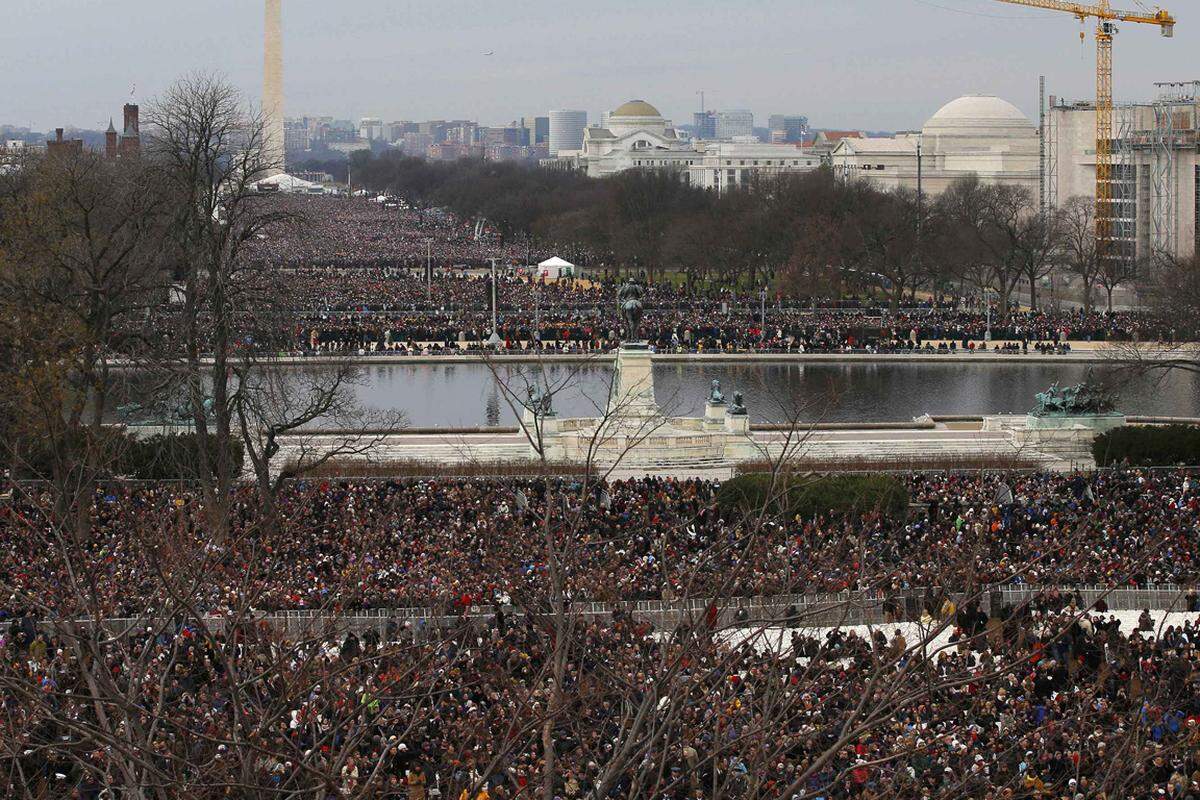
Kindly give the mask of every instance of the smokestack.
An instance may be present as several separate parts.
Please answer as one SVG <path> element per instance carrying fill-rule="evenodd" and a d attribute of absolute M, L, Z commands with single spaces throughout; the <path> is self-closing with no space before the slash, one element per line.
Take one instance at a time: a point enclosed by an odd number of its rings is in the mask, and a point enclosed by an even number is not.
<path fill-rule="evenodd" d="M 55 129 L 55 141 L 60 143 L 64 141 L 64 129 L 60 127 Z"/>
<path fill-rule="evenodd" d="M 282 0 L 265 0 L 264 75 L 262 106 L 264 121 L 264 158 L 278 166 L 283 167 L 285 149 L 283 107 L 282 13 Z"/>

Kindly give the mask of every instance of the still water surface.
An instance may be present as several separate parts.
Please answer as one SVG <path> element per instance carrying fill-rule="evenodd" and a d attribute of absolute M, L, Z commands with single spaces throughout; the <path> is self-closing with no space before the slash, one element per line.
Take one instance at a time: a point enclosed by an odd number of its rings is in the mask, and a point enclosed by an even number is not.
<path fill-rule="evenodd" d="M 718 379 L 727 398 L 740 389 L 754 421 L 785 422 L 793 418 L 839 422 L 870 421 L 905 421 L 921 414 L 978 414 L 1029 411 L 1035 394 L 1056 381 L 1063 385 L 1081 382 L 1088 373 L 1089 364 L 1043 364 L 881 363 L 822 364 L 667 364 L 654 367 L 656 396 L 661 406 L 673 415 L 700 415 L 712 380 Z M 404 410 L 410 427 L 510 425 L 516 419 L 496 376 L 483 364 L 407 365 L 364 366 L 356 392 L 367 407 Z M 554 408 L 562 416 L 594 416 L 607 397 L 612 372 L 606 365 L 500 365 L 500 377 L 520 395 L 529 380 L 540 379 L 555 389 Z M 1119 410 L 1140 415 L 1200 416 L 1200 375 L 1172 375 L 1160 384 L 1127 383 L 1119 389 Z M 1112 367 L 1092 367 L 1096 379 L 1116 380 Z"/>

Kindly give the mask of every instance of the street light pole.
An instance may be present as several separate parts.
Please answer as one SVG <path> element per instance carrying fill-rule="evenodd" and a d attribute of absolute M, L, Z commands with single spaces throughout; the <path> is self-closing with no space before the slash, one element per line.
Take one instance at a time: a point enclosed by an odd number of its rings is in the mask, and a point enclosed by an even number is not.
<path fill-rule="evenodd" d="M 766 323 L 765 314 L 765 302 L 767 294 L 767 287 L 765 286 L 761 289 L 760 302 L 760 345 L 765 339 L 765 327 Z"/>
<path fill-rule="evenodd" d="M 493 347 L 498 347 L 501 341 L 498 335 L 497 310 L 496 264 L 496 257 L 490 258 L 491 266 L 492 329 L 492 331 L 487 343 Z"/>
<path fill-rule="evenodd" d="M 426 275 L 427 291 L 427 296 L 430 303 L 432 306 L 432 278 L 431 255 L 431 247 L 432 239 L 426 238 L 427 254 Z"/>
<path fill-rule="evenodd" d="M 923 193 L 923 134 L 918 134 L 916 138 L 917 172 L 917 194 L 916 198 L 917 208 L 915 254 L 918 273 L 920 273 L 922 267 L 924 198 Z M 935 285 L 934 290 L 934 306 L 937 307 L 937 293 Z M 914 289 L 914 301 L 915 299 L 915 287 Z"/>
<path fill-rule="evenodd" d="M 986 326 L 985 341 L 989 343 L 992 341 L 992 329 L 990 295 L 991 291 L 990 288 L 985 290 L 986 320 Z"/>

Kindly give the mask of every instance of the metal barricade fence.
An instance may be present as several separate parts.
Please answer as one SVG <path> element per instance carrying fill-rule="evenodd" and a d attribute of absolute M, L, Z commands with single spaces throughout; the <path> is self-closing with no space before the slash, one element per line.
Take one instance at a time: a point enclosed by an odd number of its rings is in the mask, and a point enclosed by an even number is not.
<path fill-rule="evenodd" d="M 693 598 L 677 601 L 574 602 L 569 607 L 569 614 L 590 621 L 610 617 L 617 611 L 649 623 L 661 630 L 712 622 L 719 627 L 759 626 L 824 627 L 916 621 L 924 615 L 938 616 L 946 599 L 960 608 L 965 599 L 962 593 L 927 587 L 888 592 L 876 591 L 711 599 Z M 469 624 L 487 626 L 494 618 L 494 607 L 472 606 L 455 613 L 428 607 L 402 607 L 343 612 L 326 609 L 295 609 L 245 616 L 243 623 L 265 624 L 292 637 L 362 633 L 370 629 L 383 636 L 415 637 L 429 631 Z M 1194 588 L 1171 584 L 1138 587 L 1005 585 L 984 588 L 973 594 L 984 612 L 995 616 L 1005 607 L 1064 607 L 1071 603 L 1086 610 L 1102 599 L 1109 611 L 1186 611 L 1195 599 Z M 111 637 L 142 630 L 160 631 L 176 624 L 171 618 L 150 615 L 143 617 L 102 619 L 98 627 Z M 224 615 L 204 615 L 204 624 L 215 633 L 224 633 L 230 621 Z M 503 609 L 513 621 L 522 620 L 529 611 L 508 605 Z M 47 620 L 41 624 L 51 629 L 66 627 L 62 621 Z M 84 628 L 94 621 L 83 617 L 73 622 Z"/>

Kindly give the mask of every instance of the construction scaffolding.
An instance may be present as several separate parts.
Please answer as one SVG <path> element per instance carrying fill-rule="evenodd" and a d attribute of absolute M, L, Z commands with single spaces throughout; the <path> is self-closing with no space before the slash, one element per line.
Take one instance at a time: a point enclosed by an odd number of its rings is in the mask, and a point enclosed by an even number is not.
<path fill-rule="evenodd" d="M 1135 132 L 1138 126 L 1136 105 L 1127 103 L 1113 103 L 1113 116 L 1112 167 L 1109 184 L 1110 208 L 1111 216 L 1108 228 L 1111 233 L 1111 243 L 1108 249 L 1109 257 L 1131 262 L 1137 258 L 1139 207 L 1139 178 L 1138 160 L 1134 151 Z"/>
<path fill-rule="evenodd" d="M 1191 231 L 1192 219 L 1182 217 L 1200 203 L 1200 164 L 1196 163 L 1200 147 L 1200 81 L 1156 83 L 1157 95 L 1152 101 L 1112 104 L 1112 132 L 1106 148 L 1112 160 L 1107 179 L 1101 181 L 1105 198 L 1096 211 L 1105 215 L 1097 231 L 1106 231 L 1106 257 L 1130 263 L 1137 259 L 1153 259 L 1163 254 L 1186 255 L 1193 243 L 1181 241 L 1185 231 Z M 1096 111 L 1091 102 L 1069 102 L 1051 97 L 1042 133 L 1042 200 L 1045 208 L 1057 208 L 1060 174 L 1072 165 L 1072 127 L 1062 113 Z M 1200 223 L 1200 209 L 1196 209 L 1196 223 Z M 1196 200 L 1190 196 L 1195 182 Z"/>
<path fill-rule="evenodd" d="M 1153 104 L 1154 126 L 1149 142 L 1154 182 L 1155 208 L 1152 246 L 1155 252 L 1176 253 L 1179 245 L 1179 217 L 1178 194 L 1180 190 L 1180 178 L 1176 155 L 1183 148 L 1195 149 L 1197 145 L 1197 106 L 1200 95 L 1200 81 L 1184 82 L 1159 82 L 1155 84 L 1158 94 Z"/>
<path fill-rule="evenodd" d="M 1045 208 L 1052 210 L 1058 208 L 1058 156 L 1060 150 L 1058 116 L 1053 113 L 1047 113 L 1041 128 L 1042 137 L 1041 150 L 1043 161 L 1042 173 L 1043 177 L 1041 189 L 1043 193 L 1042 200 Z M 1057 100 L 1052 95 L 1049 99 L 1049 105 L 1052 110 Z"/>

